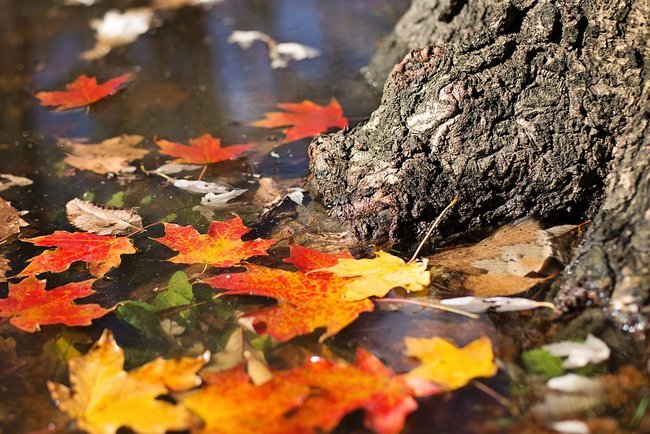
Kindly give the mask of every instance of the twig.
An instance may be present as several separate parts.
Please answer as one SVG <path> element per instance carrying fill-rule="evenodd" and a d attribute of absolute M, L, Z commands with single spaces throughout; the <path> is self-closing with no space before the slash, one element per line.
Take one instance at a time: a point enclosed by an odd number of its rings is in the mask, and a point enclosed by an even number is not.
<path fill-rule="evenodd" d="M 381 299 L 373 300 L 377 302 L 390 303 L 398 303 L 409 304 L 436 309 L 465 316 L 472 319 L 476 319 L 480 317 L 473 313 L 468 312 L 439 304 L 414 300 L 399 298 L 383 298 Z"/>
<path fill-rule="evenodd" d="M 501 405 L 509 409 L 513 408 L 512 407 L 512 403 L 508 399 L 480 381 L 475 380 L 471 382 L 476 388 L 480 390 L 484 393 L 492 398 L 496 401 Z"/>
<path fill-rule="evenodd" d="M 430 227 L 422 241 L 421 241 L 412 257 L 409 261 L 409 263 L 414 261 L 423 247 L 426 242 L 430 237 L 434 229 L 439 225 L 447 211 L 453 207 L 460 199 L 456 196 L 451 202 L 440 214 L 436 219 L 431 227 Z"/>
<path fill-rule="evenodd" d="M 208 165 L 203 165 L 203 167 L 197 179 L 198 181 L 202 180 L 207 170 Z"/>

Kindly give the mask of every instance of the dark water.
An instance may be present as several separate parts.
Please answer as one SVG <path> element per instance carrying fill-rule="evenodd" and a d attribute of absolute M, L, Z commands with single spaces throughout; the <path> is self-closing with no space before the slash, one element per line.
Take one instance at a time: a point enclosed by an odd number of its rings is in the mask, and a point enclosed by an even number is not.
<path fill-rule="evenodd" d="M 367 63 L 380 37 L 388 32 L 410 1 L 406 0 L 227 0 L 211 8 L 189 7 L 159 13 L 160 25 L 127 46 L 116 48 L 103 59 L 92 62 L 79 59 L 79 54 L 91 48 L 95 40 L 87 22 L 124 3 L 104 1 L 92 7 L 66 6 L 50 1 L 0 0 L 0 172 L 29 177 L 35 182 L 31 187 L 10 189 L 1 194 L 18 209 L 29 211 L 21 238 L 47 234 L 58 229 L 73 230 L 66 220 L 64 204 L 75 197 L 92 197 L 95 203 L 104 204 L 117 193 L 124 192 L 124 207 L 139 206 L 145 225 L 166 219 L 204 229 L 207 221 L 191 209 L 201 197 L 171 188 L 161 178 L 144 176 L 140 171 L 128 181 L 80 171 L 72 172 L 62 161 L 66 154 L 57 145 L 57 137 L 88 138 L 92 144 L 123 133 L 145 135 L 144 147 L 153 151 L 143 160 L 144 167 L 155 168 L 168 159 L 155 152 L 154 136 L 181 142 L 208 132 L 228 143 L 258 142 L 267 144 L 248 158 L 214 165 L 205 176 L 252 190 L 235 203 L 250 200 L 258 178 L 291 179 L 304 177 L 307 169 L 306 140 L 275 148 L 279 158 L 269 156 L 274 133 L 248 125 L 281 102 L 297 102 L 307 98 L 323 105 L 336 96 L 353 125 L 365 117 L 378 105 L 380 95 L 364 82 L 358 70 Z M 84 353 L 105 327 L 111 328 L 127 351 L 127 361 L 132 367 L 159 355 L 195 354 L 205 347 L 218 353 L 235 325 L 232 302 L 209 305 L 210 291 L 196 284 L 197 298 L 206 302 L 199 309 L 201 316 L 213 315 L 205 325 L 176 340 L 149 336 L 121 322 L 112 314 L 83 329 L 49 325 L 36 334 L 22 333 L 5 322 L 0 325 L 0 336 L 16 340 L 17 362 L 5 351 L 0 362 L 0 424 L 3 433 L 25 433 L 50 428 L 67 432 L 74 430 L 56 409 L 45 388 L 46 380 L 67 381 L 66 360 L 78 351 Z M 471 324 L 453 315 L 407 308 L 365 316 L 326 344 L 346 356 L 355 345 L 363 344 L 399 372 L 413 366 L 401 355 L 404 335 L 430 337 L 437 331 L 464 344 L 484 333 L 497 336 L 488 320 Z M 96 286 L 99 293 L 88 299 L 108 307 L 128 299 L 148 299 L 156 287 L 164 287 L 174 271 L 184 269 L 189 275 L 201 271 L 164 262 L 171 252 L 148 239 L 162 234 L 159 224 L 134 241 L 141 254 L 123 257 L 122 265 Z M 479 433 L 478 423 L 507 414 L 491 397 L 472 388 L 423 402 L 423 409 L 411 417 L 406 432 Z M 56 113 L 39 105 L 33 94 L 39 91 L 59 89 L 82 73 L 102 80 L 128 72 L 136 72 L 136 79 L 122 92 L 84 110 Z M 287 68 L 271 70 L 264 45 L 257 43 L 248 51 L 226 41 L 233 30 L 260 30 L 280 41 L 294 41 L 320 49 L 321 57 L 291 63 Z M 325 351 L 314 339 L 302 338 L 295 343 L 271 349 L 266 356 L 280 365 L 309 351 Z M 0 247 L 16 272 L 24 268 L 26 260 L 41 251 L 15 240 Z M 43 274 L 51 285 L 87 278 L 82 266 L 59 275 Z M 238 211 L 247 222 L 254 220 L 255 210 L 235 204 L 215 216 L 224 219 L 230 211 Z M 359 417 L 352 415 L 342 425 L 339 432 L 361 432 Z M 503 390 L 502 379 L 489 380 L 491 387 Z M 5 297 L 8 284 L 1 283 L 0 292 Z M 488 432 L 501 432 L 497 423 Z M 286 255 L 286 250 L 276 249 L 277 255 Z"/>

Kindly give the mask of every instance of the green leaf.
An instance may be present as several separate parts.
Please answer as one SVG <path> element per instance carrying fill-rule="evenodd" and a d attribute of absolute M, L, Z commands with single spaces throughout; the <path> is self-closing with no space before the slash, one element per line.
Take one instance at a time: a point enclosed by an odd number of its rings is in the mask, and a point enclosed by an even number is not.
<path fill-rule="evenodd" d="M 529 372 L 542 376 L 545 380 L 565 374 L 562 365 L 562 358 L 552 355 L 547 351 L 543 349 L 533 349 L 523 353 L 521 357 L 524 368 Z"/>
<path fill-rule="evenodd" d="M 136 301 L 128 301 L 116 309 L 117 318 L 121 321 L 126 323 L 139 330 L 148 338 L 159 338 L 163 335 L 158 318 L 155 313 L 156 311 L 155 307 L 147 303 Z"/>
<path fill-rule="evenodd" d="M 114 194 L 113 195 L 110 200 L 104 204 L 111 207 L 115 207 L 119 208 L 124 206 L 124 192 L 118 192 Z"/>
<path fill-rule="evenodd" d="M 190 285 L 187 275 L 180 271 L 173 274 L 169 282 L 168 288 L 157 295 L 153 304 L 156 312 L 173 308 L 177 308 L 188 305 L 194 304 L 194 296 L 191 283 Z M 190 307 L 181 311 L 181 312 L 173 317 L 181 324 L 186 326 L 196 320 L 196 313 L 194 308 Z"/>

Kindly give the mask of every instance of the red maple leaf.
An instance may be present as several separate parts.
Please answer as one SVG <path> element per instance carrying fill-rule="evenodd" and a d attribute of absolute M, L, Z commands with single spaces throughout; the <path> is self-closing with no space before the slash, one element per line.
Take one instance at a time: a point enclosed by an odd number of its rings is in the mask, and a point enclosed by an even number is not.
<path fill-rule="evenodd" d="M 72 302 L 77 299 L 86 297 L 95 293 L 92 286 L 94 279 L 69 284 L 45 291 L 46 281 L 30 276 L 16 284 L 9 283 L 9 291 L 7 299 L 0 299 L 0 317 L 9 318 L 9 322 L 16 327 L 27 332 L 34 332 L 40 330 L 40 325 L 55 324 L 63 324 L 69 326 L 81 326 L 90 325 L 92 320 L 106 315 L 109 311 L 96 304 L 85 304 L 79 305 Z"/>
<path fill-rule="evenodd" d="M 329 431 L 335 428 L 346 415 L 357 410 L 366 410 L 365 425 L 379 434 L 396 434 L 402 429 L 406 416 L 418 407 L 413 396 L 428 396 L 439 390 L 431 384 L 424 389 L 414 389 L 407 377 L 400 375 L 396 376 L 374 356 L 365 350 L 358 350 L 355 364 L 335 362 L 313 357 L 303 366 L 286 371 L 276 372 L 269 382 L 254 386 L 241 369 L 202 375 L 209 385 L 184 400 L 183 404 L 204 419 L 206 432 L 249 434 L 264 432 L 268 434 L 304 434 Z"/>
<path fill-rule="evenodd" d="M 266 255 L 266 252 L 277 240 L 258 239 L 249 241 L 242 241 L 240 237 L 251 231 L 244 224 L 238 215 L 232 219 L 224 221 L 212 221 L 206 234 L 201 234 L 191 226 L 183 226 L 165 223 L 165 235 L 154 240 L 180 253 L 168 260 L 172 262 L 188 264 L 208 264 L 217 267 L 229 267 L 237 264 L 241 261 L 250 257 L 260 255 Z"/>
<path fill-rule="evenodd" d="M 48 106 L 58 106 L 55 111 L 61 111 L 86 106 L 115 93 L 127 82 L 133 78 L 133 74 L 128 73 L 123 75 L 113 78 L 99 85 L 98 86 L 96 77 L 88 77 L 84 75 L 79 76 L 76 80 L 71 83 L 66 85 L 67 91 L 62 91 L 40 92 L 35 95 L 41 101 L 41 105 Z"/>
<path fill-rule="evenodd" d="M 189 140 L 190 146 L 179 143 L 163 140 L 154 139 L 156 143 L 160 148 L 160 153 L 178 158 L 174 161 L 181 163 L 196 164 L 208 164 L 222 161 L 235 159 L 241 156 L 241 154 L 249 150 L 255 146 L 254 144 L 244 144 L 232 145 L 225 147 L 221 147 L 221 140 L 208 134 L 205 134 L 197 138 Z"/>
<path fill-rule="evenodd" d="M 343 115 L 343 111 L 340 105 L 336 99 L 332 98 L 329 104 L 325 106 L 321 106 L 311 101 L 305 100 L 300 103 L 281 103 L 277 105 L 285 112 L 267 112 L 264 119 L 254 122 L 252 126 L 271 128 L 286 127 L 282 131 L 285 135 L 284 142 L 291 142 L 304 138 L 316 136 L 326 131 L 332 127 L 343 128 L 348 126 L 348 120 Z"/>
<path fill-rule="evenodd" d="M 57 231 L 49 235 L 21 240 L 42 247 L 57 247 L 53 250 L 48 250 L 29 260 L 29 265 L 16 277 L 21 277 L 48 272 L 58 273 L 67 270 L 73 262 L 82 261 L 87 263 L 90 273 L 97 278 L 101 278 L 111 269 L 121 264 L 120 254 L 134 254 L 136 250 L 129 238 L 99 235 L 83 232 L 75 232 Z"/>
<path fill-rule="evenodd" d="M 300 271 L 294 272 L 250 264 L 246 264 L 247 271 L 243 273 L 221 274 L 203 281 L 216 289 L 226 289 L 226 295 L 250 295 L 270 297 L 278 301 L 277 305 L 245 314 L 245 317 L 251 317 L 257 329 L 279 341 L 286 341 L 296 336 L 310 333 L 321 327 L 325 327 L 326 331 L 321 337 L 321 341 L 334 335 L 355 320 L 361 313 L 372 311 L 375 305 L 368 300 L 349 302 L 343 300 L 343 291 L 346 280 L 330 273 L 313 271 L 317 269 L 334 265 L 340 257 L 349 257 L 349 254 L 330 255 L 300 246 L 291 246 L 291 258 L 284 261 L 294 264 Z"/>

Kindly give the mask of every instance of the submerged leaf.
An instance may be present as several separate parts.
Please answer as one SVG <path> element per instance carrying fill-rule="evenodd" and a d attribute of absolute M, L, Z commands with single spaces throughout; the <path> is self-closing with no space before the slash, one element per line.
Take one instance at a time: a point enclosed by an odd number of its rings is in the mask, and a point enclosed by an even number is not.
<path fill-rule="evenodd" d="M 38 92 L 35 96 L 41 100 L 41 105 L 48 106 L 58 106 L 55 111 L 60 111 L 87 106 L 117 92 L 122 86 L 133 78 L 133 74 L 128 73 L 106 81 L 98 86 L 96 78 L 83 75 L 79 76 L 76 80 L 66 86 L 67 91 Z"/>
<path fill-rule="evenodd" d="M 48 387 L 53 398 L 60 409 L 76 419 L 78 427 L 92 434 L 114 434 L 122 427 L 127 427 L 138 433 L 162 434 L 170 430 L 179 431 L 190 428 L 195 425 L 194 417 L 186 408 L 157 398 L 173 391 L 182 391 L 198 386 L 201 380 L 195 374 L 207 361 L 206 355 L 195 358 L 184 358 L 173 360 L 156 359 L 137 369 L 127 372 L 123 370 L 124 354 L 113 338 L 112 333 L 106 329 L 100 339 L 86 355 L 72 359 L 69 363 L 71 388 L 49 381 Z"/>
<path fill-rule="evenodd" d="M 238 158 L 245 152 L 253 148 L 255 144 L 244 144 L 232 145 L 225 147 L 221 147 L 221 140 L 208 134 L 205 134 L 194 139 L 190 139 L 189 146 L 179 143 L 163 140 L 155 140 L 156 144 L 160 147 L 160 153 L 168 156 L 177 157 L 174 161 L 178 163 L 201 164 L 209 164 Z"/>
<path fill-rule="evenodd" d="M 76 227 L 84 231 L 101 235 L 129 235 L 142 229 L 142 220 L 135 209 L 126 210 L 122 209 L 107 209 L 76 198 L 66 203 L 66 211 L 69 222 Z"/>
<path fill-rule="evenodd" d="M 128 164 L 132 161 L 142 158 L 150 152 L 144 149 L 134 147 L 143 141 L 143 137 L 138 135 L 123 135 L 113 137 L 96 144 L 87 144 L 65 139 L 59 141 L 68 154 L 63 160 L 68 164 L 78 169 L 91 171 L 103 175 L 111 173 L 118 173 L 133 170 L 135 169 Z"/>

